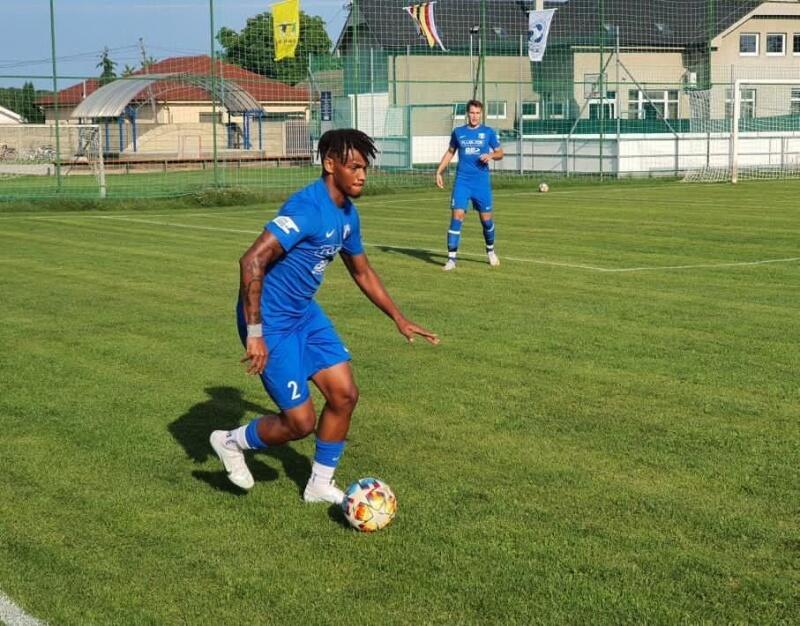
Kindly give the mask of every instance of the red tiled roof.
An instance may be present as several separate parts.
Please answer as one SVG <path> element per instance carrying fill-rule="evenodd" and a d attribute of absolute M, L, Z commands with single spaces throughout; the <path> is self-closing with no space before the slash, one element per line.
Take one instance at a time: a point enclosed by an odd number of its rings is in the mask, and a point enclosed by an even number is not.
<path fill-rule="evenodd" d="M 216 76 L 234 82 L 247 91 L 259 102 L 307 102 L 309 97 L 308 89 L 291 86 L 285 83 L 256 74 L 238 66 L 217 60 L 216 65 Z M 162 73 L 185 73 L 203 76 L 211 75 L 211 59 L 207 54 L 187 57 L 175 57 L 162 60 L 148 67 L 147 71 L 137 70 L 133 75 L 140 75 Z M 171 102 L 209 101 L 208 92 L 198 87 L 177 82 L 163 82 L 154 87 L 157 99 L 165 99 Z M 59 106 L 75 106 L 101 86 L 98 79 L 89 79 L 59 91 Z M 53 105 L 55 100 L 53 95 L 45 95 L 35 101 L 40 105 Z M 169 98 L 160 98 L 159 94 L 165 96 Z"/>

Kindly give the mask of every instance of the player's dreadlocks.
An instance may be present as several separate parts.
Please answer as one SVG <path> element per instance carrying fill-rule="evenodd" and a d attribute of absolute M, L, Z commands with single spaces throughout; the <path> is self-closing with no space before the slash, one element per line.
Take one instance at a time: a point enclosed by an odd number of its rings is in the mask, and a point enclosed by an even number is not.
<path fill-rule="evenodd" d="M 318 148 L 320 159 L 323 160 L 327 157 L 332 157 L 343 163 L 347 162 L 348 153 L 352 150 L 358 151 L 368 162 L 375 158 L 377 149 L 372 138 L 362 131 L 350 128 L 351 129 L 338 129 L 326 131 L 319 139 Z"/>

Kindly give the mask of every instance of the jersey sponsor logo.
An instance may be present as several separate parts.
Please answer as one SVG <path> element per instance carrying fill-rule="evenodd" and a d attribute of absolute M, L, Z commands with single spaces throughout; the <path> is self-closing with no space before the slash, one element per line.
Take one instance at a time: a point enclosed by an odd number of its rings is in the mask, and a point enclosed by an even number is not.
<path fill-rule="evenodd" d="M 342 246 L 334 245 L 323 245 L 314 251 L 314 255 L 319 258 L 333 258 L 340 250 Z"/>
<path fill-rule="evenodd" d="M 312 269 L 312 274 L 319 275 L 323 274 L 326 268 L 330 263 L 332 259 L 327 258 L 318 262 Z"/>
<path fill-rule="evenodd" d="M 468 155 L 480 154 L 480 148 L 476 147 L 466 147 L 464 151 L 465 154 Z"/>
<path fill-rule="evenodd" d="M 300 231 L 299 227 L 296 224 L 290 217 L 286 216 L 278 216 L 272 222 L 281 229 L 285 234 L 289 235 L 293 231 L 299 233 Z"/>

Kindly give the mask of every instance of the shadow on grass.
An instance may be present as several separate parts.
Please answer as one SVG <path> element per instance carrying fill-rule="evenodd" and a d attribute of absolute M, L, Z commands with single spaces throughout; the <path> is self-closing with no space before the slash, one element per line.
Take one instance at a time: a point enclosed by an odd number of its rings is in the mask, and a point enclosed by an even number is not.
<path fill-rule="evenodd" d="M 248 413 L 262 415 L 274 412 L 244 399 L 241 390 L 233 387 L 207 387 L 208 398 L 194 405 L 185 413 L 169 424 L 168 429 L 173 438 L 184 450 L 189 458 L 199 464 L 211 460 L 219 463 L 209 443 L 211 431 L 219 429 L 228 430 L 239 427 Z M 280 462 L 287 477 L 293 480 L 301 494 L 310 473 L 311 465 L 308 459 L 294 450 L 289 444 L 247 454 L 247 464 L 256 482 L 266 482 L 276 480 L 279 476 L 278 472 L 261 461 L 259 457 L 272 457 Z M 216 489 L 239 495 L 245 493 L 230 483 L 224 470 L 218 471 L 193 471 L 191 475 Z"/>
<path fill-rule="evenodd" d="M 402 254 L 422 261 L 426 263 L 438 266 L 443 266 L 447 259 L 447 254 L 418 249 L 414 249 L 384 245 L 373 246 L 382 252 Z M 457 259 L 459 264 L 469 263 L 486 264 L 486 260 L 464 257 L 462 256 Z"/>

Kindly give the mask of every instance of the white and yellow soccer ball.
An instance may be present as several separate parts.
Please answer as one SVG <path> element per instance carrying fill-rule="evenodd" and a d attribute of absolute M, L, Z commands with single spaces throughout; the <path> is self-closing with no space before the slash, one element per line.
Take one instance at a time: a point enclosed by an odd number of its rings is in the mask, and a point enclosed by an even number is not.
<path fill-rule="evenodd" d="M 538 191 L 542 193 L 545 193 L 549 191 L 549 186 L 547 183 L 543 182 L 541 183 L 540 183 L 538 187 Z"/>
<path fill-rule="evenodd" d="M 394 519 L 397 509 L 397 500 L 391 488 L 385 483 L 376 478 L 369 477 L 358 480 L 349 485 L 344 493 L 344 498 L 341 505 L 346 519 L 353 528 L 363 532 L 372 532 L 384 528 Z"/>

